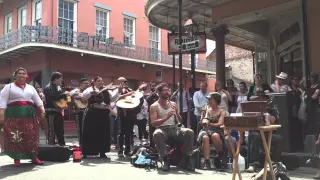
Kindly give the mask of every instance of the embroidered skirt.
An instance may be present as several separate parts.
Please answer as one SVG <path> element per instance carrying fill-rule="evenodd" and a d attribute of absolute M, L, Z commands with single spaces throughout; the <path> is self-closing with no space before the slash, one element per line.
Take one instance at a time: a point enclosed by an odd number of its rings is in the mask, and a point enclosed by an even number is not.
<path fill-rule="evenodd" d="M 32 103 L 23 101 L 19 102 L 15 102 L 8 104 L 5 114 L 4 129 L 3 127 L 5 139 L 4 146 L 4 153 L 10 157 L 14 159 L 31 159 L 35 158 L 38 152 L 39 142 L 39 126 L 37 118 L 35 109 Z"/>

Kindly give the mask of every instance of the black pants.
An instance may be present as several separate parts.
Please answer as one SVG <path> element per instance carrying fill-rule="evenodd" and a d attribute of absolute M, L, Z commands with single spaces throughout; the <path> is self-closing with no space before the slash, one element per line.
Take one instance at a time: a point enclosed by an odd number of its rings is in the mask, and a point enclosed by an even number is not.
<path fill-rule="evenodd" d="M 181 123 L 185 126 L 183 127 L 187 128 L 187 120 L 188 116 L 188 112 L 189 111 L 185 112 L 180 113 L 180 114 L 182 118 L 182 122 Z"/>
<path fill-rule="evenodd" d="M 133 129 L 134 123 L 136 119 L 136 116 L 120 116 L 120 120 L 119 125 L 120 126 L 119 131 L 118 141 L 119 145 L 119 151 L 123 151 L 123 145 L 125 145 L 125 151 L 126 153 L 130 152 L 130 147 L 133 135 Z"/>
<path fill-rule="evenodd" d="M 145 119 L 139 120 L 136 121 L 136 124 L 138 127 L 139 138 L 140 140 L 144 139 L 141 137 L 143 136 L 145 140 L 146 139 L 148 139 L 148 134 L 146 130 L 147 119 L 143 118 Z"/>
<path fill-rule="evenodd" d="M 260 134 L 260 133 L 254 131 L 249 133 L 250 151 L 250 165 L 259 167 L 260 165 L 259 161 L 260 159 L 260 149 L 263 148 L 262 140 Z M 272 136 L 271 147 L 271 159 L 276 162 L 279 162 L 281 159 L 282 150 L 281 145 L 282 136 L 277 134 L 273 134 Z M 266 139 L 268 138 L 267 134 L 266 136 L 265 134 Z"/>
<path fill-rule="evenodd" d="M 78 139 L 80 147 L 82 146 L 82 142 L 83 126 L 83 111 L 79 112 L 76 116 L 77 131 L 78 133 Z"/>
<path fill-rule="evenodd" d="M 65 145 L 64 134 L 64 121 L 61 112 L 50 111 L 52 112 L 46 112 L 46 117 L 48 121 L 48 130 L 49 128 L 48 137 L 48 144 L 51 145 L 55 145 L 55 136 L 57 136 L 58 143 L 60 146 L 64 146 Z"/>

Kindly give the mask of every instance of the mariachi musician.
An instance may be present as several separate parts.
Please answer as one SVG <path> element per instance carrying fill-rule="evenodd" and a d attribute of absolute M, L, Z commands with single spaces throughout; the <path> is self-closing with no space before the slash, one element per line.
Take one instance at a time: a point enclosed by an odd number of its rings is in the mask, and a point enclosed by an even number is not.
<path fill-rule="evenodd" d="M 86 158 L 87 155 L 97 155 L 99 154 L 101 158 L 106 158 L 106 153 L 110 151 L 111 140 L 110 135 L 110 121 L 109 117 L 110 113 L 110 102 L 115 100 L 119 95 L 119 90 L 117 89 L 111 92 L 108 88 L 103 86 L 104 83 L 102 77 L 98 76 L 93 79 L 91 85 L 93 86 L 88 88 L 83 92 L 82 97 L 83 100 L 88 100 L 88 108 L 84 112 L 83 124 L 82 145 L 82 150 L 83 158 Z"/>
<path fill-rule="evenodd" d="M 45 103 L 46 117 L 48 121 L 49 130 L 48 135 L 48 144 L 51 145 L 55 145 L 55 136 L 57 136 L 58 144 L 61 146 L 65 146 L 64 131 L 64 123 L 62 113 L 63 109 L 59 107 L 54 103 L 62 99 L 67 99 L 67 95 L 64 91 L 61 86 L 63 78 L 63 77 L 62 73 L 58 72 L 54 72 L 51 76 L 51 82 L 45 87 L 44 91 L 45 99 Z"/>
<path fill-rule="evenodd" d="M 157 83 L 154 81 L 150 83 L 150 91 L 151 91 L 149 95 L 146 99 L 146 100 L 148 104 L 148 111 L 150 112 L 150 106 L 157 101 L 158 101 L 159 97 L 157 93 L 155 87 L 156 89 Z M 155 130 L 155 128 L 151 125 L 150 118 L 151 120 L 150 115 L 150 113 L 149 114 L 148 126 L 149 128 L 149 138 L 150 146 L 153 147 L 154 147 L 154 144 L 152 140 L 153 138 L 153 133 Z"/>
<path fill-rule="evenodd" d="M 118 80 L 120 83 L 120 92 L 121 96 L 118 99 L 117 105 L 118 113 L 118 117 L 120 120 L 119 126 L 120 126 L 119 130 L 118 143 L 119 146 L 118 157 L 122 157 L 130 155 L 130 147 L 132 143 L 133 145 L 133 131 L 134 123 L 137 119 L 137 115 L 140 111 L 143 103 L 143 95 L 140 91 L 139 93 L 141 94 L 141 98 L 138 99 L 138 103 L 136 107 L 132 108 L 123 108 L 119 107 L 118 103 L 124 97 L 130 96 L 134 94 L 135 92 L 131 89 L 128 86 L 127 81 L 124 77 L 120 77 Z M 139 88 L 138 90 L 141 90 L 147 84 L 142 84 Z M 124 143 L 125 145 L 125 151 L 123 148 Z"/>
<path fill-rule="evenodd" d="M 78 134 L 79 145 L 81 146 L 82 140 L 83 122 L 83 114 L 87 104 L 83 104 L 83 106 L 79 106 L 76 102 L 77 102 L 81 103 L 82 101 L 81 100 L 83 92 L 90 86 L 90 84 L 87 78 L 82 78 L 79 83 L 79 88 L 76 88 L 70 92 L 70 95 L 73 100 L 75 109 L 76 111 L 76 122 L 77 126 Z"/>

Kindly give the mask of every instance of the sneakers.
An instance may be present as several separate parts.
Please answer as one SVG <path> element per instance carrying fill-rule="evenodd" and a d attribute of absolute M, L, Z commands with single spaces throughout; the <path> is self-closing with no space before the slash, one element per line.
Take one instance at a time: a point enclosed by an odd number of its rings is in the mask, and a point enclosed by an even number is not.
<path fill-rule="evenodd" d="M 313 178 L 314 179 L 320 180 L 320 172 L 316 174 Z"/>
<path fill-rule="evenodd" d="M 254 166 L 249 166 L 249 168 L 245 170 L 247 171 L 245 172 L 252 173 L 256 172 L 256 167 Z"/>

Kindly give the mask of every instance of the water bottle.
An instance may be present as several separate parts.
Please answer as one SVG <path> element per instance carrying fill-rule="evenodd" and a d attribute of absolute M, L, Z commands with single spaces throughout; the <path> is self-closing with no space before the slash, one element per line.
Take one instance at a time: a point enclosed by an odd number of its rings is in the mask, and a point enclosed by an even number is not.
<path fill-rule="evenodd" d="M 242 171 L 246 170 L 245 169 L 245 158 L 239 154 L 238 161 L 239 170 Z M 236 168 L 234 166 L 234 162 L 233 164 L 233 168 Z"/>

